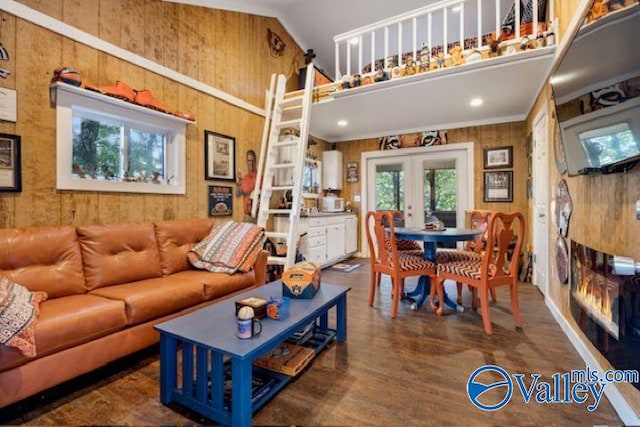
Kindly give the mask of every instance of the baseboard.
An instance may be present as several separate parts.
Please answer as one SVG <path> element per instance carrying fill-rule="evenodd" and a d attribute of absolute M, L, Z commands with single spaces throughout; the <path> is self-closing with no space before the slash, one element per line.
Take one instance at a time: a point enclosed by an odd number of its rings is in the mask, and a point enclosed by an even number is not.
<path fill-rule="evenodd" d="M 561 314 L 559 309 L 551 299 L 545 297 L 545 302 L 557 322 L 569 340 L 586 364 L 599 371 L 604 372 L 601 366 L 582 340 Z M 615 383 L 609 383 L 605 389 L 606 396 L 625 425 L 640 425 L 640 419 L 633 409 L 618 389 Z"/>

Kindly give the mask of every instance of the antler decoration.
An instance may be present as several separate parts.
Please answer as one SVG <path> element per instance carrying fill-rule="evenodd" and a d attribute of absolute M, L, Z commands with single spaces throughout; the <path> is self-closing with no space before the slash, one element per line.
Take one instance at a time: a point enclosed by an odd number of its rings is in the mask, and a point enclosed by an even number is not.
<path fill-rule="evenodd" d="M 274 32 L 268 29 L 267 40 L 270 50 L 271 55 L 275 57 L 279 57 L 283 55 L 286 45 L 280 37 Z"/>

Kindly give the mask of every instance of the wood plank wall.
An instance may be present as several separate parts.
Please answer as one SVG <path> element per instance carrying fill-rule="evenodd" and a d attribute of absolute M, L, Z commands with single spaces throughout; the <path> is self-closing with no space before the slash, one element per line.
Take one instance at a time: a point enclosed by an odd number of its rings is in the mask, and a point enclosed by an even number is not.
<path fill-rule="evenodd" d="M 549 128 L 550 153 L 549 157 L 550 185 L 549 194 L 553 201 L 558 182 L 564 178 L 567 182 L 573 205 L 573 212 L 570 219 L 567 242 L 568 246 L 572 240 L 606 253 L 622 255 L 640 259 L 640 221 L 635 218 L 635 202 L 640 199 L 640 168 L 637 166 L 627 174 L 619 174 L 569 177 L 560 175 L 555 165 L 553 153 L 555 117 L 553 115 L 552 88 L 548 83 L 537 100 L 527 120 L 527 132 L 531 131 L 536 113 L 548 102 L 550 119 Z M 557 238 L 552 211 L 549 232 L 549 264 L 550 268 L 548 297 L 558 308 L 561 314 L 604 369 L 611 369 L 610 364 L 602 355 L 584 336 L 570 313 L 569 304 L 570 300 L 569 285 L 559 283 L 555 269 L 555 243 Z M 617 387 L 639 417 L 640 415 L 640 392 L 628 383 L 620 383 Z M 569 22 L 574 13 L 578 13 L 579 0 L 555 1 L 558 8 L 556 14 L 562 22 Z M 597 66 L 597 58 L 594 57 L 594 66 Z"/>
<path fill-rule="evenodd" d="M 246 174 L 245 154 L 248 149 L 259 151 L 264 118 L 129 63 L 2 12 L 3 23 L 0 41 L 9 52 L 10 60 L 1 65 L 13 72 L 0 86 L 16 89 L 18 94 L 18 123 L 0 122 L 0 132 L 22 135 L 22 190 L 20 194 L 0 193 L 0 228 L 40 225 L 134 222 L 191 217 L 207 217 L 207 185 L 236 185 L 228 181 L 204 181 L 204 129 L 236 137 L 236 169 Z M 264 106 L 264 94 L 269 84 L 271 73 L 285 73 L 290 90 L 297 86 L 297 69 L 304 64 L 303 53 L 276 19 L 153 0 L 20 0 L 22 4 L 130 51 L 260 107 Z M 81 73 L 84 82 L 96 85 L 109 85 L 120 79 L 136 89 L 148 88 L 164 104 L 172 110 L 188 111 L 196 116 L 197 124 L 187 126 L 187 193 L 183 195 L 150 195 L 126 193 L 59 191 L 55 189 L 56 113 L 49 103 L 49 83 L 53 70 L 62 65 L 71 66 Z M 286 43 L 285 55 L 275 58 L 269 52 L 266 37 L 268 28 L 277 33 Z M 234 198 L 234 220 L 243 220 L 241 198 Z"/>
<path fill-rule="evenodd" d="M 492 209 L 507 212 L 519 211 L 526 215 L 528 210 L 528 203 L 526 193 L 526 184 L 528 172 L 526 147 L 525 122 L 513 122 L 502 124 L 479 126 L 447 130 L 447 139 L 449 144 L 469 142 L 474 143 L 474 162 L 475 166 L 474 183 L 474 208 L 479 209 Z M 513 203 L 488 203 L 483 201 L 483 158 L 485 149 L 504 146 L 513 146 L 514 165 L 512 169 L 514 173 Z M 336 144 L 337 149 L 343 152 L 343 189 L 339 195 L 351 202 L 356 212 L 360 211 L 361 203 L 354 202 L 354 196 L 361 195 L 363 166 L 360 155 L 364 152 L 378 150 L 379 138 L 340 142 Z M 360 178 L 358 183 L 346 183 L 346 165 L 350 162 L 358 162 Z M 419 133 L 401 135 L 402 147 L 416 147 Z"/>

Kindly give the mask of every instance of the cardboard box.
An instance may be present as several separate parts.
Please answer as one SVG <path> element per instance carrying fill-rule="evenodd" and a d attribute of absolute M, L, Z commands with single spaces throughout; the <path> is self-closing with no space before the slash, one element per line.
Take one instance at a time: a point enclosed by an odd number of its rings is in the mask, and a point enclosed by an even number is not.
<path fill-rule="evenodd" d="M 283 296 L 286 297 L 300 299 L 309 299 L 313 298 L 320 288 L 321 278 L 321 269 L 319 264 L 307 262 L 301 262 L 295 264 L 290 268 L 284 271 L 282 276 L 283 290 Z"/>
<path fill-rule="evenodd" d="M 285 342 L 265 355 L 255 360 L 254 365 L 265 369 L 291 376 L 295 376 L 302 371 L 315 356 L 316 352 L 312 349 Z"/>

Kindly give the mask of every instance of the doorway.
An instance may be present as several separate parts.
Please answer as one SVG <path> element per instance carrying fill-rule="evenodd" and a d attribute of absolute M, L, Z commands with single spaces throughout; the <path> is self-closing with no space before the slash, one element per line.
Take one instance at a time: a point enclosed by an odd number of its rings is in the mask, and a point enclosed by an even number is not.
<path fill-rule="evenodd" d="M 449 227 L 463 226 L 465 211 L 473 207 L 473 143 L 463 143 L 449 146 L 421 147 L 406 149 L 362 153 L 363 168 L 361 218 L 365 217 L 367 210 L 398 210 L 403 212 L 406 227 L 423 227 L 430 213 L 434 214 Z M 368 254 L 368 248 L 363 240 L 361 249 L 363 254 Z"/>
<path fill-rule="evenodd" d="M 548 106 L 546 102 L 535 117 L 533 131 L 533 165 L 532 169 L 533 197 L 533 253 L 534 265 L 532 283 L 538 287 L 542 294 L 546 296 L 548 291 L 550 253 L 549 248 L 549 179 L 548 156 L 549 137 L 548 130 Z"/>

